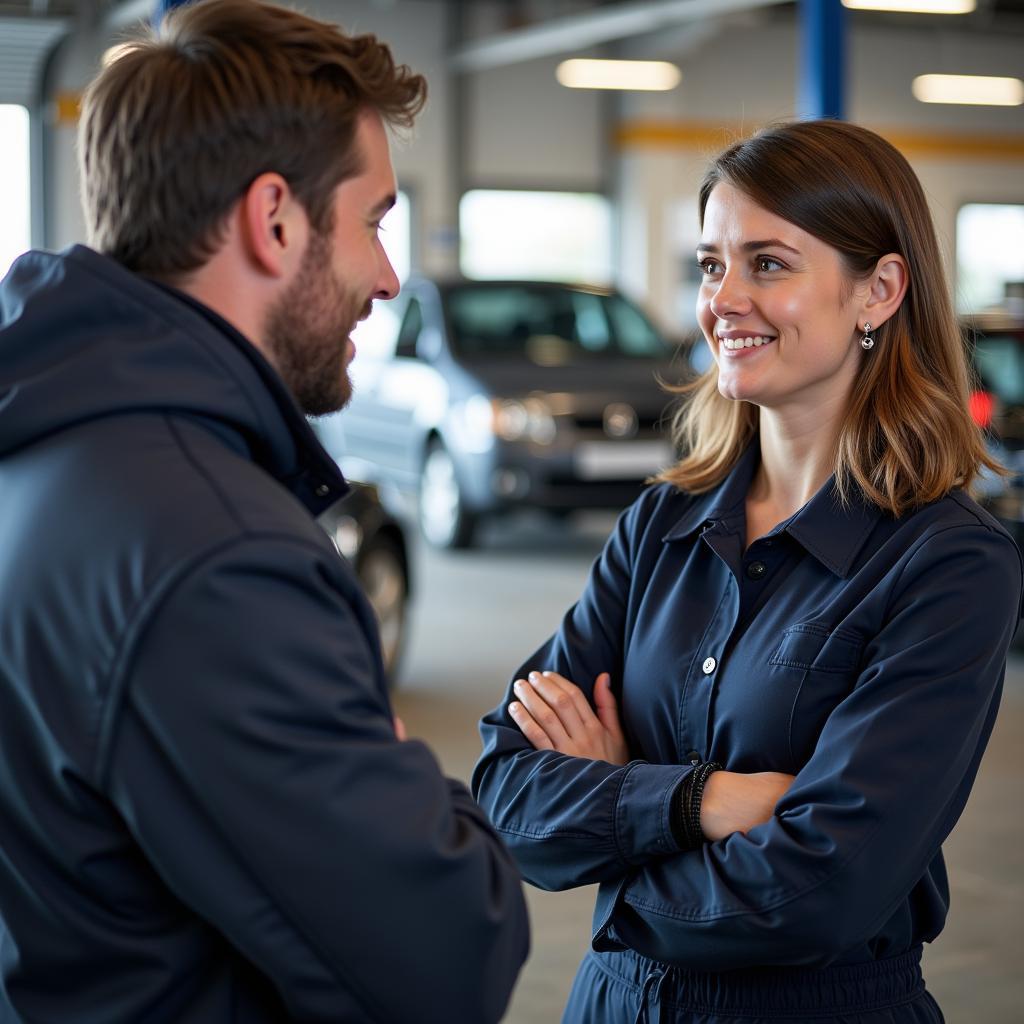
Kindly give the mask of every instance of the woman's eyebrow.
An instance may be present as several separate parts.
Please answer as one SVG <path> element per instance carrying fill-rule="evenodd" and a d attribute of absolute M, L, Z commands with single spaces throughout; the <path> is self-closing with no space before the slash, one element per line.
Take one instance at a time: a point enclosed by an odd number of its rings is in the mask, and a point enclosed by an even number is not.
<path fill-rule="evenodd" d="M 767 248 L 780 248 L 799 255 L 799 250 L 787 244 L 776 238 L 768 238 L 770 239 L 754 240 L 742 244 L 740 248 L 744 251 L 754 251 Z M 716 254 L 720 252 L 719 247 L 712 243 L 699 242 L 697 246 L 698 251 Z"/>

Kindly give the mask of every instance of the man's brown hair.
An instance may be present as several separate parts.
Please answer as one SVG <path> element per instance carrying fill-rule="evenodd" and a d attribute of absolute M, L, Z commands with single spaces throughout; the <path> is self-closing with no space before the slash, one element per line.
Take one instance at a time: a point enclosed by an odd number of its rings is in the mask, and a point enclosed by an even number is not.
<path fill-rule="evenodd" d="M 265 172 L 281 173 L 304 208 L 316 232 L 330 228 L 332 194 L 339 182 L 361 170 L 354 139 L 359 113 L 374 110 L 390 125 L 409 128 L 426 100 L 426 80 L 394 62 L 389 48 L 371 35 L 345 36 L 337 27 L 257 0 L 203 0 L 170 12 L 158 30 L 131 45 L 95 78 L 85 94 L 79 136 L 82 196 L 91 245 L 134 271 L 173 282 L 203 264 L 215 252 L 226 216 L 256 177 Z"/>

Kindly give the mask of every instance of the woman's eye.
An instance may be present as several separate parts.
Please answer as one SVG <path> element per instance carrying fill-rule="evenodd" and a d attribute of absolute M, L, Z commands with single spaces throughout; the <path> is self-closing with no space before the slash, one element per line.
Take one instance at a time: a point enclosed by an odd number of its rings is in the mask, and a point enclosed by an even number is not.
<path fill-rule="evenodd" d="M 720 266 L 717 260 L 707 258 L 697 260 L 698 269 L 705 275 L 710 275 L 718 272 Z"/>
<path fill-rule="evenodd" d="M 782 265 L 779 261 L 769 257 L 762 256 L 757 258 L 756 263 L 758 271 L 763 272 L 769 272 L 777 269 L 781 269 Z"/>

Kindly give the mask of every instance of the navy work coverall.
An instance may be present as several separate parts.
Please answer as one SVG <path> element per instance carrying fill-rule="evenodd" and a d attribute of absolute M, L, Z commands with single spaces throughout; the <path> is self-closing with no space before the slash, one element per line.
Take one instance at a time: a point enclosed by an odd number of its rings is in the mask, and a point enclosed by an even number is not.
<path fill-rule="evenodd" d="M 445 778 L 425 744 L 396 740 L 372 611 L 354 575 L 313 517 L 347 489 L 276 373 L 250 343 L 216 314 L 81 246 L 60 255 L 32 253 L 19 260 L 0 288 L 0 1020 L 10 1024 L 283 1024 L 288 1021 L 372 1024 L 495 1024 L 504 1011 L 529 942 L 519 872 L 463 784 Z"/>
<path fill-rule="evenodd" d="M 716 491 L 693 497 L 664 484 L 651 488 L 623 514 L 594 567 L 584 593 L 552 639 L 526 661 L 514 678 L 533 670 L 556 670 L 591 694 L 594 678 L 609 670 L 633 760 L 624 767 L 532 748 L 506 712 L 512 692 L 481 722 L 484 750 L 472 786 L 531 883 L 551 891 L 600 882 L 591 948 L 577 976 L 564 1019 L 568 1022 L 819 1020 L 865 1023 L 940 1021 L 941 1014 L 920 980 L 920 945 L 939 934 L 948 908 L 948 887 L 940 846 L 963 810 L 995 717 L 1021 598 L 1021 558 L 1009 536 L 967 496 L 958 492 L 897 520 L 861 500 L 841 508 L 829 482 L 804 508 L 745 550 L 745 498 L 759 455 L 756 441 Z M 797 775 L 768 824 L 680 853 L 670 830 L 670 802 L 692 761 L 713 760 L 736 772 L 781 771 Z"/>

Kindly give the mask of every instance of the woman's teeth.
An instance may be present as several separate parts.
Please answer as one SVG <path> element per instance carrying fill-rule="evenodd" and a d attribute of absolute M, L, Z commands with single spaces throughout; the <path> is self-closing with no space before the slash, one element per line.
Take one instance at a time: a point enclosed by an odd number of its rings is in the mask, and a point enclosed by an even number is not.
<path fill-rule="evenodd" d="M 752 337 L 729 339 L 721 339 L 721 343 L 724 348 L 728 350 L 735 350 L 744 348 L 757 347 L 768 344 L 775 339 L 763 336 L 752 336 Z"/>

